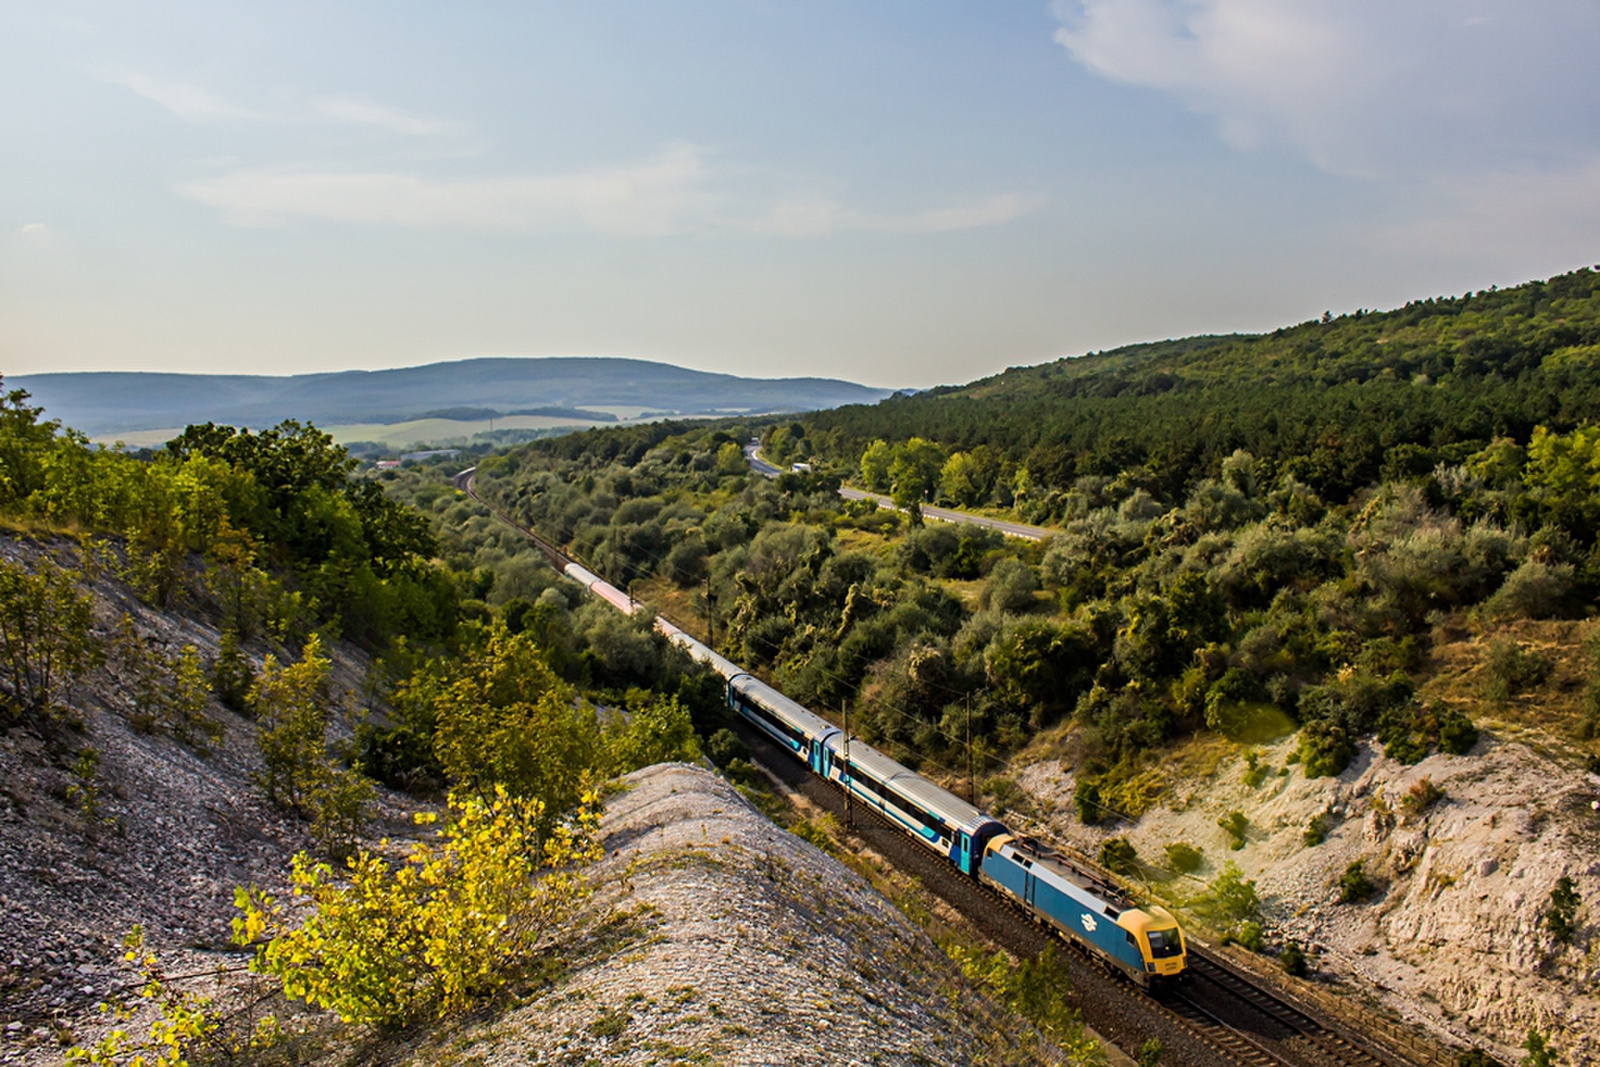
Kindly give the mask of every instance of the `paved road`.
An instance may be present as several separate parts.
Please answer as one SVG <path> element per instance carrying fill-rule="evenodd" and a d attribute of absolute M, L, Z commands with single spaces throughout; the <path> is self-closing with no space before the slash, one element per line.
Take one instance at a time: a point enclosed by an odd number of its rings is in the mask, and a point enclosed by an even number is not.
<path fill-rule="evenodd" d="M 996 530 L 1007 536 L 1037 541 L 1046 539 L 1059 532 L 1052 529 L 976 515 L 952 509 L 924 505 L 922 512 L 925 519 L 947 522 L 972 524 Z M 782 471 L 759 455 L 759 441 L 752 441 L 744 446 L 745 455 L 754 471 L 768 477 L 777 477 Z M 841 486 L 839 495 L 848 500 L 873 500 L 882 508 L 898 510 L 889 496 Z"/>

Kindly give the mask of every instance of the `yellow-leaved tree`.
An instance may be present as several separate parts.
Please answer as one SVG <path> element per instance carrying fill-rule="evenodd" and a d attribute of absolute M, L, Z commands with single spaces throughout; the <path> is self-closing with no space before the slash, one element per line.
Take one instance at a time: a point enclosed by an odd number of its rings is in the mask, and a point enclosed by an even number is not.
<path fill-rule="evenodd" d="M 280 903 L 257 888 L 236 890 L 236 902 L 244 914 L 233 922 L 235 942 L 255 948 L 254 970 L 280 980 L 287 996 L 330 1009 L 346 1022 L 390 1027 L 463 1009 L 538 964 L 540 952 L 589 894 L 583 868 L 597 860 L 598 796 L 583 795 L 573 817 L 550 823 L 539 800 L 512 796 L 501 786 L 489 796 L 451 795 L 450 817 L 434 844 L 418 843 L 398 866 L 364 850 L 349 861 L 348 879 L 338 878 L 330 866 L 297 856 L 292 877 L 295 895 L 309 899 L 315 912 L 299 926 L 292 924 Z"/>

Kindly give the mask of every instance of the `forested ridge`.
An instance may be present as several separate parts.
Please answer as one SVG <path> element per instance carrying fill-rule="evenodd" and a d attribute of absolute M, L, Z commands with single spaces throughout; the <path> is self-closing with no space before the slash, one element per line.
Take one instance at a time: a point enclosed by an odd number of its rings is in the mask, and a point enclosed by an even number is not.
<path fill-rule="evenodd" d="M 1421 301 L 1387 312 L 1360 311 L 1255 335 L 1208 336 L 1140 345 L 1022 368 L 965 385 L 811 414 L 801 421 L 812 454 L 852 467 L 875 438 L 895 444 L 920 436 L 973 460 L 975 485 L 963 488 L 959 502 L 1014 506 L 1032 522 L 1061 517 L 1061 494 L 1083 475 L 1113 475 L 1137 465 L 1163 495 L 1181 494 L 1238 448 L 1251 452 L 1271 480 L 1286 472 L 1333 501 L 1386 477 L 1424 474 L 1440 462 L 1457 462 L 1496 437 L 1527 441 L 1536 424 L 1566 431 L 1600 413 L 1600 274 L 1585 268 L 1543 282 Z"/>

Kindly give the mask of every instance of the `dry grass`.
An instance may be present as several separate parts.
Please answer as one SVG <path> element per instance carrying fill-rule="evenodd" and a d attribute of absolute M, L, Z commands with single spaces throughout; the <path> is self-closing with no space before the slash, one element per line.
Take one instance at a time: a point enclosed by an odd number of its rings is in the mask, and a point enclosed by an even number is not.
<path fill-rule="evenodd" d="M 1455 616 L 1435 628 L 1426 679 L 1417 688 L 1423 700 L 1444 700 L 1462 709 L 1474 722 L 1507 739 L 1518 740 L 1551 754 L 1600 752 L 1596 742 L 1580 742 L 1576 738 L 1583 711 L 1584 690 L 1594 674 L 1584 641 L 1592 634 L 1600 634 L 1600 620 L 1553 620 L 1477 621 Z M 1514 640 L 1523 648 L 1549 658 L 1555 666 L 1546 682 L 1500 703 L 1490 700 L 1488 662 L 1491 646 L 1504 639 Z"/>

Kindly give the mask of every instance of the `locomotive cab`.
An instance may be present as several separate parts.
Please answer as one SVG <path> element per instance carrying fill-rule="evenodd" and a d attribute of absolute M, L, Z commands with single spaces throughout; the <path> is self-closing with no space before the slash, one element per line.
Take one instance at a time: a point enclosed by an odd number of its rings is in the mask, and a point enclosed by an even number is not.
<path fill-rule="evenodd" d="M 1175 980 L 1184 973 L 1186 966 L 1186 944 L 1176 919 L 1164 908 L 1153 906 L 1125 911 L 1117 918 L 1117 924 L 1127 932 L 1127 937 L 1137 948 L 1142 959 L 1144 971 L 1142 984 L 1155 985 Z"/>

